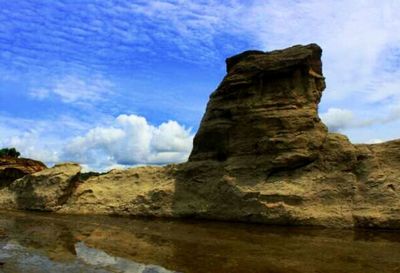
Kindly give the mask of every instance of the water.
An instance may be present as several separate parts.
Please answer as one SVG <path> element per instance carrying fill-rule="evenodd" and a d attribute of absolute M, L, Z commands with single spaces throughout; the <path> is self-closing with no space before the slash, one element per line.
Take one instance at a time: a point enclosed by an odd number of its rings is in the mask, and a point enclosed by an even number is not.
<path fill-rule="evenodd" d="M 400 272 L 400 232 L 392 231 L 336 230 L 305 228 L 271 227 L 269 226 L 197 221 L 145 220 L 111 217 L 64 216 L 40 213 L 5 213 L 0 213 L 0 272 L 20 273 L 47 272 L 103 272 L 123 272 L 164 273 L 177 272 L 196 273 L 200 272 L 233 273 L 267 272 L 280 273 L 306 273 L 355 272 L 359 273 L 378 272 Z"/>

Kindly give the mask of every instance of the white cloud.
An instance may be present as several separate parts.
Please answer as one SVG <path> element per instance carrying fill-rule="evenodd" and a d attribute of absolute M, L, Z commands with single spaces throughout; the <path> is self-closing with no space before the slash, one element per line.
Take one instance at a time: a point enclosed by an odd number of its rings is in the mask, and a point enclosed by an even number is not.
<path fill-rule="evenodd" d="M 5 141 L 0 142 L 1 146 L 8 147 L 15 147 L 21 152 L 23 157 L 31 158 L 45 162 L 50 165 L 52 165 L 59 161 L 59 152 L 56 150 L 54 150 L 54 140 L 42 138 L 38 132 L 34 131 L 30 132 L 25 132 L 21 134 L 12 137 Z"/>
<path fill-rule="evenodd" d="M 327 112 L 320 114 L 321 120 L 329 127 L 330 131 L 337 132 L 342 132 L 347 129 L 361 128 L 376 125 L 384 125 L 390 123 L 397 122 L 400 118 L 400 107 L 394 107 L 385 112 L 378 116 L 374 115 L 372 119 L 369 115 L 364 115 L 362 119 L 360 116 L 356 116 L 353 111 L 347 109 L 335 108 L 329 108 Z M 365 139 L 366 143 L 369 143 L 370 139 Z"/>
<path fill-rule="evenodd" d="M 322 120 L 328 127 L 331 131 L 335 132 L 342 131 L 346 129 L 350 129 L 366 127 L 374 125 L 383 125 L 387 123 L 394 122 L 400 118 L 400 113 L 395 109 L 386 114 L 387 115 L 376 116 L 372 119 L 365 116 L 366 117 L 361 118 L 357 116 L 351 111 L 347 109 L 335 108 L 329 108 L 327 112 L 320 114 Z"/>
<path fill-rule="evenodd" d="M 340 129 L 344 129 L 355 126 L 356 123 L 353 112 L 350 111 L 345 109 L 333 108 L 329 108 L 327 112 L 320 115 L 323 122 L 327 125 L 330 130 L 336 132 L 342 130 Z"/>
<path fill-rule="evenodd" d="M 40 99 L 55 98 L 60 100 L 65 103 L 79 103 L 83 104 L 100 101 L 105 99 L 105 97 L 113 93 L 113 83 L 99 75 L 85 78 L 74 75 L 68 75 L 51 80 L 46 87 L 39 87 L 30 89 L 30 94 L 33 98 Z"/>
<path fill-rule="evenodd" d="M 64 150 L 63 158 L 73 160 L 85 164 L 88 168 L 101 169 L 108 169 L 112 166 L 147 164 L 161 164 L 183 162 L 187 159 L 192 147 L 192 142 L 193 136 L 190 131 L 174 121 L 168 121 L 158 126 L 154 126 L 148 123 L 144 117 L 133 115 L 121 115 L 116 118 L 114 125 L 109 127 L 98 127 L 91 130 L 83 136 L 74 138 L 66 147 Z"/>
<path fill-rule="evenodd" d="M 77 133 L 87 131 L 89 124 L 71 117 L 62 115 L 60 116 L 56 116 L 50 119 L 37 119 L 19 118 L 0 115 L 0 148 L 5 147 L 14 147 L 21 152 L 22 156 L 24 157 L 36 159 L 44 162 L 50 166 L 62 160 L 60 157 L 62 147 L 68 138 L 67 135 L 71 132 Z"/>
<path fill-rule="evenodd" d="M 152 125 L 143 117 L 135 115 L 120 115 L 110 124 L 89 129 L 87 124 L 63 117 L 53 121 L 45 122 L 38 122 L 27 120 L 17 119 L 6 126 L 0 126 L 0 147 L 15 147 L 21 152 L 22 156 L 40 160 L 51 166 L 58 162 L 73 161 L 82 164 L 85 170 L 93 170 L 104 171 L 113 168 L 124 168 L 136 165 L 176 163 L 186 161 L 192 148 L 193 133 L 175 121 L 168 121 L 156 126 Z M 80 136 L 69 138 L 63 138 L 63 134 L 58 136 L 56 127 L 63 127 L 68 130 L 78 130 L 85 133 Z M 18 129 L 11 123 L 27 123 Z M 7 119 L 0 116 L 0 121 Z"/>
<path fill-rule="evenodd" d="M 367 144 L 378 144 L 384 142 L 384 140 L 380 139 L 371 139 L 365 142 Z"/>

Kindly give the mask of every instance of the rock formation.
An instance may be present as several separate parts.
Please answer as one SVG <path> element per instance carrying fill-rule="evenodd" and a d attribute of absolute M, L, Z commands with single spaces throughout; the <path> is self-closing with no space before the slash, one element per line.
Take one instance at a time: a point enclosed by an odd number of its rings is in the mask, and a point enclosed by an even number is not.
<path fill-rule="evenodd" d="M 249 51 L 227 59 L 227 67 L 228 73 L 216 91 L 212 94 L 198 132 L 194 140 L 194 146 L 189 161 L 209 160 L 228 161 L 230 165 L 250 165 L 261 168 L 267 173 L 289 168 L 295 168 L 309 164 L 318 158 L 319 151 L 327 136 L 327 129 L 321 122 L 317 114 L 317 107 L 325 86 L 320 59 L 322 50 L 317 45 L 297 46 L 284 50 L 266 53 L 255 51 Z"/>
<path fill-rule="evenodd" d="M 227 59 L 227 74 L 217 89 L 211 96 L 199 130 L 195 137 L 193 150 L 187 163 L 162 167 L 143 167 L 124 170 L 114 170 L 108 173 L 89 177 L 84 181 L 76 181 L 77 168 L 62 179 L 65 183 L 60 187 L 54 178 L 62 171 L 59 166 L 15 181 L 7 188 L 0 191 L 0 205 L 4 208 L 14 208 L 49 210 L 61 213 L 91 213 L 172 217 L 190 217 L 291 225 L 311 225 L 337 227 L 363 227 L 400 228 L 400 140 L 374 145 L 352 145 L 345 136 L 329 132 L 318 116 L 318 104 L 325 86 L 320 57 L 322 52 L 318 45 L 313 44 L 269 52 L 247 51 Z M 35 193 L 24 195 L 25 191 Z"/>
<path fill-rule="evenodd" d="M 165 167 L 140 167 L 123 170 L 113 170 L 105 174 L 98 176 L 92 176 L 79 185 L 66 204 L 59 212 L 63 213 L 94 214 L 129 215 L 156 216 L 174 216 L 173 207 L 175 191 L 176 171 L 176 166 L 167 166 Z"/>
<path fill-rule="evenodd" d="M 34 160 L 24 158 L 8 157 L 0 157 L 0 188 L 9 185 L 13 181 L 26 175 L 40 171 L 46 169 L 46 166 L 42 162 Z"/>
<path fill-rule="evenodd" d="M 69 198 L 72 193 L 78 185 L 81 168 L 78 164 L 72 163 L 57 164 L 54 167 L 30 174 L 14 181 L 6 188 L 0 190 L 0 201 L 3 205 L 3 207 L 17 209 L 37 210 L 44 211 L 54 211 L 59 210 L 62 206 Z"/>

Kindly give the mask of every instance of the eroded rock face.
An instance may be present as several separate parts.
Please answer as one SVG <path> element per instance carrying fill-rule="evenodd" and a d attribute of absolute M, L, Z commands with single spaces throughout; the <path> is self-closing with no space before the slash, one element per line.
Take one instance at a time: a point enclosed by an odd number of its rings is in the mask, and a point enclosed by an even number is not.
<path fill-rule="evenodd" d="M 227 59 L 227 69 L 228 73 L 218 88 L 211 96 L 199 130 L 194 140 L 194 146 L 189 161 L 195 161 L 208 160 L 227 161 L 232 167 L 238 163 L 262 168 L 266 172 L 307 165 L 317 159 L 321 148 L 327 136 L 327 129 L 317 116 L 317 107 L 325 86 L 320 58 L 322 50 L 316 45 L 312 44 L 307 46 L 295 46 L 287 49 L 270 52 L 249 51 Z"/>
<path fill-rule="evenodd" d="M 39 161 L 34 160 L 25 158 L 6 157 L 2 157 L 0 160 L 0 187 L 8 186 L 11 182 L 28 174 L 31 174 L 46 169 L 46 165 Z"/>
<path fill-rule="evenodd" d="M 358 163 L 355 171 L 357 178 L 355 185 L 355 195 L 353 201 L 353 211 L 354 225 L 363 227 L 400 228 L 400 140 L 395 140 L 384 143 L 369 145 L 356 145 L 357 151 Z"/>
<path fill-rule="evenodd" d="M 294 225 L 316 225 L 336 227 L 400 227 L 400 198 L 399 194 L 400 180 L 400 140 L 377 145 L 352 145 L 345 136 L 328 132 L 318 117 L 318 104 L 325 86 L 320 58 L 321 50 L 316 44 L 305 46 L 295 46 L 287 49 L 264 53 L 257 51 L 244 52 L 227 60 L 227 75 L 217 89 L 211 96 L 199 130 L 194 140 L 194 147 L 188 162 L 181 166 L 177 176 L 175 195 L 175 208 L 179 215 L 193 215 L 206 218 Z"/>

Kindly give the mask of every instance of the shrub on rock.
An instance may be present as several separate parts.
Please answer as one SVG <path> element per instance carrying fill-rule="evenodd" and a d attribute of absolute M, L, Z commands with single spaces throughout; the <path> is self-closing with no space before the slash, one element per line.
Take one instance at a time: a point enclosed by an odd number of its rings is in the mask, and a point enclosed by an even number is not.
<path fill-rule="evenodd" d="M 20 152 L 19 152 L 14 148 L 2 148 L 4 149 L 0 149 L 0 157 L 11 157 L 18 158 L 20 156 Z"/>

